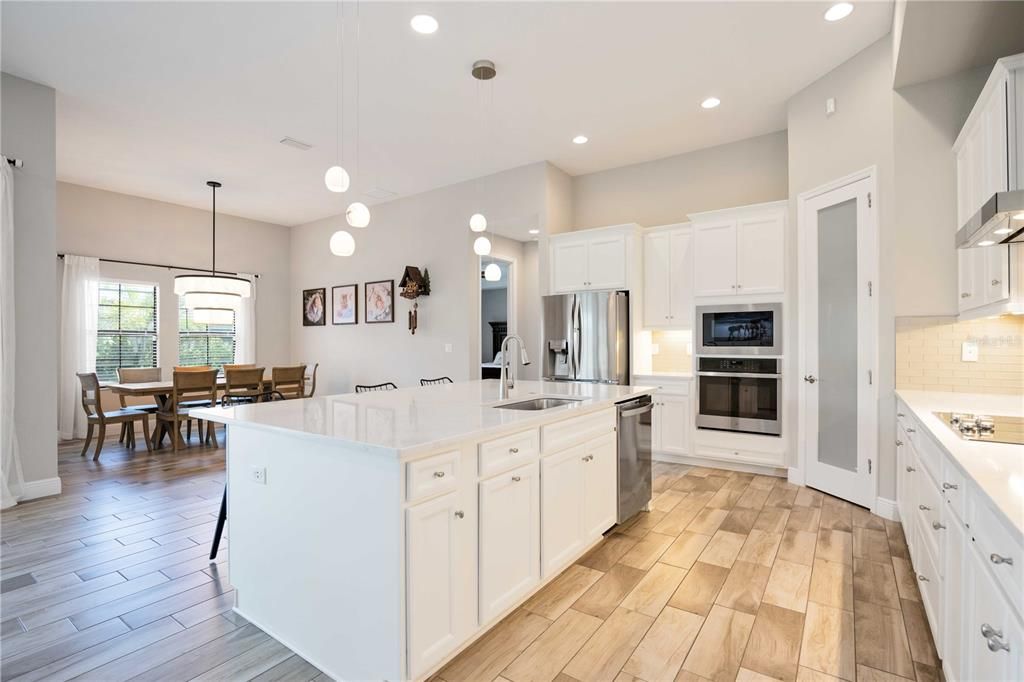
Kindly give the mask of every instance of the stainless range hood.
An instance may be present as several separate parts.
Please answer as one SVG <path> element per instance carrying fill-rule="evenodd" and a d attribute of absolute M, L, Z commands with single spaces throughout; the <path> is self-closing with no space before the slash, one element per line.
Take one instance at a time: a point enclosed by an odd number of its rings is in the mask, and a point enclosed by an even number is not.
<path fill-rule="evenodd" d="M 1024 242 L 1024 189 L 1006 192 L 995 193 L 956 233 L 956 247 L 961 248 L 984 247 L 1002 243 Z"/>

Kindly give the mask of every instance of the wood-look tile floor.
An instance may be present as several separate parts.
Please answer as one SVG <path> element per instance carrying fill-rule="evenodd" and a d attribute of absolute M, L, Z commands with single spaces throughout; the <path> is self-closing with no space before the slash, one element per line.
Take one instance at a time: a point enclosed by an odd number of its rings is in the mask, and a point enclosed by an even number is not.
<path fill-rule="evenodd" d="M 802 682 L 848 681 L 897 682 L 901 680 L 940 681 L 941 674 L 900 526 L 843 501 L 774 477 L 655 463 L 655 493 L 651 511 L 616 529 L 595 548 L 442 669 L 434 679 L 455 682 L 494 680 L 516 682 L 585 681 L 631 682 L 796 680 Z"/>
<path fill-rule="evenodd" d="M 603 542 L 451 662 L 436 677 L 447 682 L 506 680 L 611 681 L 647 680 L 940 680 L 941 676 L 900 527 L 839 500 L 774 478 L 657 463 L 653 510 L 609 534 Z M 206 559 L 225 478 L 223 449 L 191 447 L 175 456 L 168 449 L 151 454 L 126 450 L 109 440 L 99 463 L 78 456 L 80 445 L 67 444 L 59 450 L 63 495 L 25 503 L 0 514 L 0 672 L 3 680 L 77 679 L 100 680 L 326 680 L 320 671 L 230 610 L 233 597 L 226 570 L 230 547 L 226 541 L 217 562 Z"/>

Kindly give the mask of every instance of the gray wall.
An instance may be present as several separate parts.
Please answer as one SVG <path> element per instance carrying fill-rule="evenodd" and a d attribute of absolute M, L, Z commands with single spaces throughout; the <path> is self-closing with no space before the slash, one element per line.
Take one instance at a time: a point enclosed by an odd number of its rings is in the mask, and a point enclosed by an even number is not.
<path fill-rule="evenodd" d="M 787 132 L 779 132 L 656 160 L 572 178 L 573 230 L 634 222 L 644 226 L 652 226 L 682 222 L 691 213 L 783 199 L 787 197 Z"/>
<path fill-rule="evenodd" d="M 56 286 L 56 198 L 55 93 L 53 89 L 3 73 L 0 83 L 0 117 L 2 124 L 0 143 L 4 155 L 25 160 L 24 168 L 14 170 L 14 211 L 16 372 L 15 379 L 19 398 L 15 408 L 15 424 L 26 482 L 50 479 L 57 476 L 56 444 L 58 335 L 57 317 L 54 305 L 58 298 Z"/>

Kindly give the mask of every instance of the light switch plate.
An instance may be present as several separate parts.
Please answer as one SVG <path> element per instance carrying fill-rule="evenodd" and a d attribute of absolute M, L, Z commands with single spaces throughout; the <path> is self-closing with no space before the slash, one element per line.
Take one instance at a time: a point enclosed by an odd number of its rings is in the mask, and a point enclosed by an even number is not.
<path fill-rule="evenodd" d="M 962 342 L 962 351 L 961 360 L 964 362 L 977 362 L 979 358 L 979 348 L 977 342 L 968 341 Z"/>

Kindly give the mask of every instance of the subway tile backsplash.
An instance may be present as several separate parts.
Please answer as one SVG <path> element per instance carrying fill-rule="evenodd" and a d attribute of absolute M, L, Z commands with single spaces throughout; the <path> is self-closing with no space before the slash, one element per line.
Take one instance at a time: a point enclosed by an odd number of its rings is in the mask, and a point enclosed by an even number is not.
<path fill-rule="evenodd" d="M 959 322 L 953 317 L 901 317 L 896 319 L 896 369 L 895 384 L 897 388 L 974 393 L 1024 394 L 1024 316 L 1003 316 L 998 318 Z M 975 362 L 962 362 L 962 347 L 965 342 L 977 343 L 979 359 Z"/>

